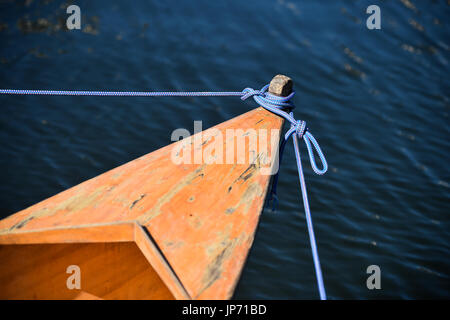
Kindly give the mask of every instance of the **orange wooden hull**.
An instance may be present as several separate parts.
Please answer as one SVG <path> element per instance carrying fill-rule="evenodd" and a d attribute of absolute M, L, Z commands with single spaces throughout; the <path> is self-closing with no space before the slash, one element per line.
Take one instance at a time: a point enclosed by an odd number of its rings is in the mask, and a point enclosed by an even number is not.
<path fill-rule="evenodd" d="M 231 298 L 252 244 L 271 176 L 262 172 L 274 165 L 273 157 L 278 153 L 279 131 L 284 123 L 281 118 L 260 107 L 205 131 L 189 140 L 178 141 L 80 184 L 0 221 L 0 299 L 225 299 Z M 228 129 L 235 129 L 239 134 L 223 139 L 223 153 L 227 154 L 253 130 L 261 137 L 261 132 L 277 132 L 275 148 L 270 133 L 263 139 L 258 139 L 255 145 L 246 144 L 243 163 L 237 160 L 238 152 L 231 157 L 235 160 L 228 164 L 208 163 L 174 164 L 173 157 L 175 148 L 181 152 L 187 152 L 187 147 L 206 149 L 225 135 Z M 81 289 L 68 289 L 66 282 L 68 276 L 65 269 L 70 265 L 80 266 Z M 264 143 L 272 143 L 267 149 L 261 148 Z"/>

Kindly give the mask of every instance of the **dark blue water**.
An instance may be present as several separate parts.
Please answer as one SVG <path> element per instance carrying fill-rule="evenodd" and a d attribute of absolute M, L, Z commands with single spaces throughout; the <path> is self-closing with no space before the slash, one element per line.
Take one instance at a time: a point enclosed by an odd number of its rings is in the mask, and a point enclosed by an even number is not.
<path fill-rule="evenodd" d="M 303 156 L 312 213 L 327 292 L 331 299 L 415 298 L 450 298 L 450 223 L 449 116 L 450 6 L 448 1 L 296 1 L 290 0 L 226 1 L 81 1 L 82 31 L 65 31 L 66 3 L 58 1 L 0 1 L 0 88 L 115 90 L 241 90 L 247 86 L 259 88 L 280 72 L 295 80 L 297 118 L 304 119 L 324 150 L 330 166 L 326 176 L 316 176 Z M 83 181 L 170 143 L 170 135 L 175 128 L 193 129 L 193 120 L 202 120 L 204 129 L 254 108 L 253 102 L 242 103 L 238 98 L 131 98 L 0 96 L 0 201 L 2 218 Z M 251 253 L 235 293 L 235 298 L 316 299 L 318 294 L 292 150 L 287 148 L 279 184 L 280 209 L 277 214 L 264 211 Z M 381 6 L 382 30 L 366 29 L 366 9 L 371 3 Z M 368 290 L 366 268 L 374 264 L 381 268 L 381 290 Z"/>

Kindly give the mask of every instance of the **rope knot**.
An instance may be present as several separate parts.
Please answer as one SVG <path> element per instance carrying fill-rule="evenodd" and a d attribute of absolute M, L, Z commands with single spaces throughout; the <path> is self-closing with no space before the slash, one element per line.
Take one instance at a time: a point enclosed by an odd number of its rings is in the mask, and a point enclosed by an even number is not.
<path fill-rule="evenodd" d="M 242 94 L 241 100 L 245 100 L 250 97 L 256 96 L 260 96 L 265 97 L 265 92 L 263 91 L 264 87 L 260 90 L 256 90 L 252 88 L 246 88 L 242 91 L 243 95 Z"/>
<path fill-rule="evenodd" d="M 306 122 L 301 120 L 297 120 L 295 127 L 295 131 L 298 137 L 301 138 L 302 138 L 307 129 L 306 124 Z"/>
<path fill-rule="evenodd" d="M 259 90 L 255 90 L 251 88 L 245 88 L 242 92 L 241 100 L 244 100 L 251 97 L 262 107 L 276 114 L 290 122 L 291 126 L 289 130 L 285 134 L 285 138 L 280 149 L 280 161 L 284 148 L 285 142 L 292 136 L 296 134 L 298 138 L 303 139 L 307 147 L 311 165 L 315 173 L 321 175 L 327 171 L 328 167 L 326 160 L 317 142 L 306 126 L 306 122 L 302 120 L 295 120 L 292 110 L 296 107 L 291 103 L 290 99 L 294 96 L 295 92 L 293 92 L 289 95 L 285 97 L 276 96 L 267 91 L 269 87 L 269 84 L 263 87 Z M 313 153 L 313 148 L 315 149 L 320 159 L 323 166 L 322 169 L 318 169 Z M 276 179 L 274 179 L 274 184 L 276 189 Z M 296 139 L 293 144 L 297 144 Z"/>
<path fill-rule="evenodd" d="M 283 109 L 291 110 L 296 107 L 289 101 L 295 95 L 295 91 L 285 97 L 282 97 L 274 95 L 267 91 L 269 87 L 269 83 L 259 90 L 257 90 L 250 88 L 245 88 L 242 92 L 241 100 L 245 100 L 251 96 L 258 104 L 267 109 L 281 116 L 281 112 L 284 113 Z"/>

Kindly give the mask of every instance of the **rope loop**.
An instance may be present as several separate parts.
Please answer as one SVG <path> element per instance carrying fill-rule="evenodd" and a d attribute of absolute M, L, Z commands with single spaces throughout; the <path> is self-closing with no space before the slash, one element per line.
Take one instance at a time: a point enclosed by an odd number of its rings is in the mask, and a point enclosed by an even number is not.
<path fill-rule="evenodd" d="M 245 88 L 242 92 L 241 100 L 245 100 L 250 97 L 253 97 L 255 101 L 263 107 L 272 111 L 272 109 L 292 109 L 296 107 L 289 101 L 295 94 L 294 90 L 289 96 L 283 97 L 277 96 L 267 92 L 269 85 L 269 83 L 259 90 L 255 90 L 251 88 Z"/>
<path fill-rule="evenodd" d="M 307 131 L 306 122 L 301 120 L 297 120 L 296 119 L 295 124 L 291 124 L 291 128 L 286 132 L 285 136 L 285 140 L 287 140 L 292 134 L 296 133 L 297 137 L 301 139 L 306 131 Z"/>
<path fill-rule="evenodd" d="M 319 175 L 322 175 L 326 173 L 328 169 L 328 165 L 324 155 L 319 145 L 314 137 L 311 133 L 307 132 L 306 132 L 303 138 L 307 147 L 308 152 L 311 165 L 312 168 L 315 173 Z M 318 168 L 314 157 L 313 150 L 311 143 L 316 151 L 321 161 L 322 165 L 322 169 Z"/>

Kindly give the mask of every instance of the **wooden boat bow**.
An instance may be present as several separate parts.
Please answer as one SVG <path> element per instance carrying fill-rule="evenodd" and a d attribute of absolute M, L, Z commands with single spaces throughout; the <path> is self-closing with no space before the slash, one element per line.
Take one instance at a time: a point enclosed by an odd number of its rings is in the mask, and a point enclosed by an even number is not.
<path fill-rule="evenodd" d="M 100 298 L 108 299 L 228 299 L 232 296 L 252 244 L 271 176 L 265 172 L 275 165 L 283 119 L 260 107 L 190 137 L 171 144 L 82 183 L 6 218 L 0 221 L 0 299 L 41 299 Z M 240 164 L 235 153 L 233 163 L 187 163 L 175 164 L 173 160 L 174 150 L 185 150 L 188 145 L 193 153 L 198 145 L 204 150 L 222 138 L 224 155 L 240 140 L 245 142 L 250 132 L 257 132 L 256 149 L 248 142 L 245 147 L 245 159 L 254 159 Z M 68 289 L 66 268 L 70 265 L 78 265 L 81 273 L 81 289 Z M 292 83 L 290 79 L 277 77 L 268 91 L 274 94 L 288 94 Z M 268 149 L 260 148 L 271 136 L 261 139 L 261 132 L 275 132 L 275 137 Z M 231 128 L 236 134 L 227 139 L 227 131 Z"/>

